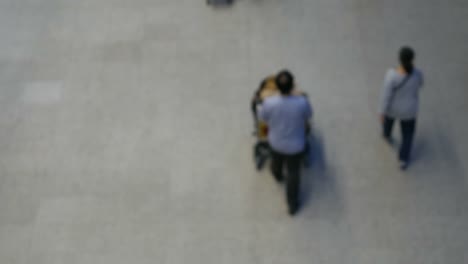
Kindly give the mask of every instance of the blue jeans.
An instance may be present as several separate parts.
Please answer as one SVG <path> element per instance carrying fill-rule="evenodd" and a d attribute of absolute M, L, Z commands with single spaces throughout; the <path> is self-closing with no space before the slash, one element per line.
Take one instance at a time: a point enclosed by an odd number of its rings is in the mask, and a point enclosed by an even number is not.
<path fill-rule="evenodd" d="M 411 119 L 407 120 L 400 120 L 400 124 L 402 137 L 402 143 L 400 147 L 399 154 L 399 160 L 405 162 L 409 162 L 411 149 L 415 131 L 416 125 L 416 119 Z M 387 139 L 391 139 L 391 135 L 395 119 L 387 116 L 385 116 L 383 127 L 383 136 Z"/>

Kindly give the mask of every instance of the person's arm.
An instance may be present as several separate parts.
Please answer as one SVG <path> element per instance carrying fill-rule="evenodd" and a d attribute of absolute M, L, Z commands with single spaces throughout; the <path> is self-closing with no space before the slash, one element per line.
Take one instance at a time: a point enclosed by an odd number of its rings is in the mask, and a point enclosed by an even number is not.
<path fill-rule="evenodd" d="M 378 111 L 380 116 L 381 121 L 383 121 L 385 115 L 387 114 L 388 108 L 391 102 L 390 102 L 392 95 L 393 89 L 392 80 L 392 76 L 391 71 L 388 71 L 385 77 L 383 87 L 381 94 L 379 107 Z"/>

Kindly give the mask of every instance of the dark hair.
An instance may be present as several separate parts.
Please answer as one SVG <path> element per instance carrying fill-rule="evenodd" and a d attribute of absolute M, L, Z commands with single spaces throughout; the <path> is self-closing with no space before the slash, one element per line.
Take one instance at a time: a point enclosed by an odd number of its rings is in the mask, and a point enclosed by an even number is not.
<path fill-rule="evenodd" d="M 283 95 L 289 94 L 293 89 L 294 87 L 294 78 L 292 74 L 287 70 L 281 70 L 277 75 L 275 81 L 278 88 Z"/>
<path fill-rule="evenodd" d="M 413 61 L 415 57 L 415 53 L 411 47 L 405 46 L 400 49 L 399 57 L 400 61 L 400 62 L 403 68 L 407 74 L 411 74 L 413 72 L 414 68 Z"/>

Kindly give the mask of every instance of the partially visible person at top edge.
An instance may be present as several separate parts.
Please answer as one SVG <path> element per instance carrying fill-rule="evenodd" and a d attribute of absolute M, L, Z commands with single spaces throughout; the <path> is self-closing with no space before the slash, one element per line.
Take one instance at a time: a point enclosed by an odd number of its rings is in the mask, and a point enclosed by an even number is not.
<path fill-rule="evenodd" d="M 306 97 L 294 94 L 294 76 L 288 71 L 283 69 L 276 77 L 275 82 L 281 94 L 269 97 L 265 99 L 259 112 L 259 119 L 267 123 L 269 129 L 268 140 L 271 147 L 272 153 L 271 171 L 275 179 L 279 182 L 286 180 L 287 201 L 289 208 L 289 213 L 292 215 L 296 213 L 299 207 L 300 173 L 300 161 L 306 145 L 306 131 L 305 127 L 312 115 L 312 109 Z M 285 170 L 287 175 L 282 175 Z"/>
<path fill-rule="evenodd" d="M 399 151 L 399 161 L 400 169 L 405 170 L 409 166 L 411 149 L 415 132 L 417 116 L 419 108 L 419 92 L 422 87 L 424 82 L 422 72 L 414 66 L 415 53 L 411 47 L 402 47 L 399 53 L 399 57 L 400 65 L 396 68 L 389 69 L 385 77 L 379 108 L 380 118 L 382 123 L 383 137 L 388 143 L 393 144 L 392 130 L 395 120 L 399 120 L 401 129 L 402 141 Z"/>

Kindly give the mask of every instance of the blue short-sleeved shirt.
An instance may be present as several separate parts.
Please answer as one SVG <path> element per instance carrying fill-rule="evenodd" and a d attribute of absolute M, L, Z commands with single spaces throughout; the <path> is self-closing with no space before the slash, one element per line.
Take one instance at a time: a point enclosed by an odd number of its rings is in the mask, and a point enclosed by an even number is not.
<path fill-rule="evenodd" d="M 312 109 L 306 97 L 302 96 L 290 95 L 286 96 L 282 95 L 278 95 L 267 98 L 263 101 L 259 113 L 259 119 L 266 122 L 269 128 L 268 139 L 271 146 L 275 151 L 286 154 L 296 154 L 302 152 L 304 149 L 306 141 L 306 133 L 305 128 L 307 121 L 312 117 Z"/>

